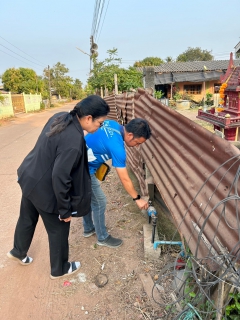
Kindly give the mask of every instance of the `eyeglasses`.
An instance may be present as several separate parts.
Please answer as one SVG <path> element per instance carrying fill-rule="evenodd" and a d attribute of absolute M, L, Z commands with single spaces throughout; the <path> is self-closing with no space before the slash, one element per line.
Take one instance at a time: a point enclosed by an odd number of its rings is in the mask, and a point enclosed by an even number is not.
<path fill-rule="evenodd" d="M 105 122 L 101 122 L 97 120 L 99 124 L 99 127 L 102 127 L 104 123 Z"/>

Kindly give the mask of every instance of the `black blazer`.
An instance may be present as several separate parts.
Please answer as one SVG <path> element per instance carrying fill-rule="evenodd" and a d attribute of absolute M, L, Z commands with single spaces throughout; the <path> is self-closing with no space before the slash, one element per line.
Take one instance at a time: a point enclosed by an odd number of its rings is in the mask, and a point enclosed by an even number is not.
<path fill-rule="evenodd" d="M 59 116 L 68 113 L 62 112 L 51 117 L 43 129 L 32 151 L 26 157 L 18 169 L 18 181 L 22 190 L 23 196 L 31 200 L 35 207 L 47 212 L 60 214 L 61 218 L 66 218 L 70 216 L 72 212 L 77 211 L 77 216 L 81 216 L 85 215 L 90 211 L 91 193 L 91 180 L 88 168 L 88 164 L 87 153 L 83 130 L 76 116 L 73 117 L 73 121 L 60 133 L 47 138 L 46 133 L 50 131 L 50 127 L 54 119 Z"/>

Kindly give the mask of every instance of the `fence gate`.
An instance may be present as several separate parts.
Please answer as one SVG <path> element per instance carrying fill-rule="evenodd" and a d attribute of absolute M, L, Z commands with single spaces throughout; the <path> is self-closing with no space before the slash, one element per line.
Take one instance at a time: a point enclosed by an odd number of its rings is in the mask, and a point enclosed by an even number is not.
<path fill-rule="evenodd" d="M 13 108 L 14 114 L 23 113 L 25 112 L 24 99 L 23 95 L 21 94 L 13 94 L 11 95 Z"/>

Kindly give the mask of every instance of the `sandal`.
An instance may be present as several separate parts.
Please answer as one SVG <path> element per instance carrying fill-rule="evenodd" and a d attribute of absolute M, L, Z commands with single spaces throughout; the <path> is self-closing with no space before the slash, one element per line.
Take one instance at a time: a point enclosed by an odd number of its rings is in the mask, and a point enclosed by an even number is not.
<path fill-rule="evenodd" d="M 50 278 L 54 280 L 54 279 L 58 279 L 64 277 L 69 276 L 73 274 L 78 271 L 81 266 L 80 262 L 77 262 L 73 261 L 75 262 L 70 262 L 70 267 L 67 273 L 63 275 L 59 276 L 54 276 L 50 275 Z"/>
<path fill-rule="evenodd" d="M 31 264 L 33 262 L 33 258 L 32 258 L 28 256 L 27 256 L 23 259 L 21 261 L 21 259 L 14 256 L 13 256 L 11 252 L 8 252 L 7 255 L 10 259 L 18 261 L 20 264 L 25 266 Z"/>

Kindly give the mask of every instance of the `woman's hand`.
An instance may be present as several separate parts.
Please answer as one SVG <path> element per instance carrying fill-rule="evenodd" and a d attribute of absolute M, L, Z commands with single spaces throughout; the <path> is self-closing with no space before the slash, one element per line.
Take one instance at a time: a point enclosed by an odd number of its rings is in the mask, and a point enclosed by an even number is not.
<path fill-rule="evenodd" d="M 59 216 L 59 220 L 62 221 L 66 222 L 70 222 L 72 217 L 70 215 L 70 217 L 63 219 L 62 220 Z"/>

